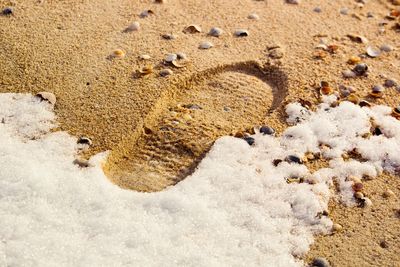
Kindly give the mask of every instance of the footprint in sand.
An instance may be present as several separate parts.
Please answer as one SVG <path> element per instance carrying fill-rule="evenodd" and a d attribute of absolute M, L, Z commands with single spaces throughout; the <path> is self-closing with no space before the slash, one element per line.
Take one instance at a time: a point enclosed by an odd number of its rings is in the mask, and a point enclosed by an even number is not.
<path fill-rule="evenodd" d="M 262 67 L 256 62 L 251 61 L 213 68 L 197 74 L 183 81 L 177 82 L 170 86 L 164 96 L 160 98 L 154 111 L 145 118 L 142 132 L 125 139 L 111 152 L 104 169 L 109 178 L 121 187 L 141 191 L 158 191 L 170 185 L 174 185 L 191 173 L 218 137 L 231 134 L 262 123 L 268 114 L 280 105 L 287 93 L 287 77 L 278 67 Z"/>

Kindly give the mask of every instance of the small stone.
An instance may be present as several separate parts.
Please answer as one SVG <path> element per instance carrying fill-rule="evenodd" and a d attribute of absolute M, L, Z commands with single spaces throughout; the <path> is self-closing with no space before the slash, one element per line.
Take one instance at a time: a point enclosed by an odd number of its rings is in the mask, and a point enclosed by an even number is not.
<path fill-rule="evenodd" d="M 2 10 L 2 15 L 7 15 L 5 16 L 9 15 L 8 16 L 13 14 L 13 12 L 14 12 L 12 7 L 7 7 Z"/>
<path fill-rule="evenodd" d="M 88 160 L 77 158 L 79 159 L 75 159 L 73 162 L 73 164 L 77 165 L 82 168 L 86 168 L 90 166 L 89 162 Z"/>
<path fill-rule="evenodd" d="M 395 193 L 391 190 L 389 189 L 385 191 L 382 195 L 383 197 L 387 199 L 395 196 Z"/>
<path fill-rule="evenodd" d="M 379 245 L 381 246 L 379 247 L 385 248 L 385 249 L 389 247 L 389 246 L 388 242 L 383 240 L 384 241 L 381 241 Z"/>
<path fill-rule="evenodd" d="M 179 52 L 176 54 L 178 59 L 182 60 L 186 60 L 187 59 L 187 55 L 186 54 L 182 52 Z"/>
<path fill-rule="evenodd" d="M 167 69 L 163 69 L 160 71 L 160 75 L 163 77 L 165 77 L 173 74 L 173 71 L 170 69 L 169 69 L 165 68 Z"/>
<path fill-rule="evenodd" d="M 202 107 L 196 104 L 186 104 L 188 105 L 183 105 L 183 107 L 188 109 L 195 110 L 201 110 L 202 108 Z"/>
<path fill-rule="evenodd" d="M 85 136 L 82 136 L 77 140 L 77 144 L 81 145 L 90 146 L 92 145 L 92 143 L 91 139 Z"/>
<path fill-rule="evenodd" d="M 368 69 L 368 65 L 364 63 L 360 63 L 358 64 L 354 67 L 352 71 L 358 76 L 363 76 L 367 74 Z"/>
<path fill-rule="evenodd" d="M 42 101 L 46 101 L 52 105 L 53 107 L 56 103 L 56 97 L 53 93 L 47 92 L 40 92 L 36 94 L 36 97 L 40 99 Z"/>
<path fill-rule="evenodd" d="M 366 208 L 372 206 L 372 202 L 369 198 L 365 197 L 364 197 L 360 199 L 361 203 L 361 207 Z"/>
<path fill-rule="evenodd" d="M 298 5 L 300 2 L 300 0 L 286 0 L 286 3 L 291 4 L 293 4 Z"/>
<path fill-rule="evenodd" d="M 244 137 L 243 139 L 251 146 L 255 143 L 255 139 L 251 137 Z"/>
<path fill-rule="evenodd" d="M 355 192 L 361 192 L 364 186 L 363 185 L 361 182 L 357 182 L 353 184 L 352 187 Z"/>
<path fill-rule="evenodd" d="M 353 65 L 361 62 L 361 58 L 358 56 L 351 56 L 348 61 L 348 63 Z"/>
<path fill-rule="evenodd" d="M 330 267 L 330 265 L 328 261 L 324 258 L 320 257 L 316 258 L 315 258 L 312 263 L 311 266 L 316 267 Z"/>
<path fill-rule="evenodd" d="M 262 126 L 259 131 L 264 135 L 273 135 L 275 134 L 275 130 L 271 127 L 267 126 Z"/>
<path fill-rule="evenodd" d="M 147 60 L 151 59 L 151 56 L 146 54 L 142 55 L 141 55 L 138 57 L 142 60 Z"/>
<path fill-rule="evenodd" d="M 349 8 L 344 7 L 339 10 L 340 14 L 344 15 L 348 15 L 349 10 L 347 9 Z"/>
<path fill-rule="evenodd" d="M 343 77 L 346 78 L 353 78 L 357 76 L 356 73 L 351 70 L 346 70 L 342 72 Z"/>
<path fill-rule="evenodd" d="M 134 22 L 128 26 L 125 30 L 125 32 L 131 32 L 140 30 L 140 23 L 136 21 L 137 22 Z"/>
<path fill-rule="evenodd" d="M 389 52 L 393 51 L 393 47 L 392 46 L 387 44 L 383 44 L 380 48 L 380 50 L 382 50 L 384 52 Z"/>
<path fill-rule="evenodd" d="M 364 196 L 365 195 L 361 192 L 355 192 L 354 195 L 355 198 L 358 199 L 362 199 Z"/>
<path fill-rule="evenodd" d="M 285 161 L 289 163 L 303 164 L 303 160 L 299 157 L 295 155 L 288 155 L 290 156 L 286 157 Z"/>
<path fill-rule="evenodd" d="M 388 79 L 386 79 L 384 85 L 384 86 L 388 87 L 392 87 L 397 85 L 398 84 L 397 80 L 390 78 Z"/>
<path fill-rule="evenodd" d="M 319 7 L 316 7 L 312 10 L 317 13 L 321 13 L 322 11 L 323 10 Z"/>
<path fill-rule="evenodd" d="M 205 41 L 203 42 L 201 42 L 199 46 L 200 49 L 209 49 L 213 47 L 213 44 L 211 42 Z"/>
<path fill-rule="evenodd" d="M 234 32 L 235 36 L 240 37 L 247 37 L 249 34 L 247 30 L 243 29 L 239 29 Z"/>
<path fill-rule="evenodd" d="M 165 57 L 164 61 L 165 59 L 165 62 L 170 63 L 176 60 L 177 60 L 178 56 L 175 54 L 169 54 Z"/>
<path fill-rule="evenodd" d="M 332 226 L 332 230 L 335 232 L 341 232 L 339 231 L 343 230 L 343 226 L 337 223 L 334 223 Z"/>
<path fill-rule="evenodd" d="M 223 30 L 217 27 L 212 27 L 214 28 L 211 28 L 208 34 L 212 36 L 217 37 L 221 36 L 221 35 L 223 32 Z"/>
<path fill-rule="evenodd" d="M 252 13 L 248 15 L 248 19 L 257 20 L 259 20 L 259 16 L 255 13 Z"/>
<path fill-rule="evenodd" d="M 169 40 L 173 40 L 177 38 L 177 36 L 171 33 L 167 33 L 169 34 L 163 34 L 161 35 L 163 39 Z"/>
<path fill-rule="evenodd" d="M 372 97 L 379 98 L 383 96 L 383 93 L 385 89 L 384 88 L 382 85 L 374 85 L 372 89 L 372 92 L 370 94 Z"/>
<path fill-rule="evenodd" d="M 142 18 L 149 17 L 147 16 L 154 15 L 154 12 L 151 10 L 145 10 L 141 12 L 139 16 Z"/>

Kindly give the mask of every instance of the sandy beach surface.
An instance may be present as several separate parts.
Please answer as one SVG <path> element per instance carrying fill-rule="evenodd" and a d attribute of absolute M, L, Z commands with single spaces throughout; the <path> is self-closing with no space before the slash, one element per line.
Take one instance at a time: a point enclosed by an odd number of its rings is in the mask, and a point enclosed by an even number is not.
<path fill-rule="evenodd" d="M 74 136 L 87 136 L 94 144 L 80 156 L 86 158 L 103 151 L 111 151 L 104 170 L 110 180 L 123 188 L 149 192 L 163 190 L 166 186 L 174 185 L 190 174 L 219 137 L 227 135 L 245 136 L 253 126 L 268 125 L 274 128 L 279 136 L 288 126 L 284 110 L 286 104 L 302 100 L 312 107 L 320 103 L 320 81 L 328 82 L 330 88 L 343 94 L 341 88 L 351 86 L 355 91 L 352 95 L 370 102 L 395 107 L 400 103 L 399 91 L 394 87 L 387 88 L 381 98 L 368 97 L 374 85 L 383 84 L 388 78 L 400 81 L 400 20 L 400 10 L 387 17 L 392 10 L 400 9 L 396 2 L 384 0 L 368 1 L 339 0 L 333 1 L 304 0 L 297 4 L 290 4 L 282 0 L 257 1 L 251 0 L 218 1 L 170 0 L 156 3 L 151 0 L 117 0 L 99 1 L 77 0 L 56 1 L 52 0 L 0 0 L 0 8 L 9 6 L 13 8 L 13 15 L 0 15 L 0 93 L 37 93 L 43 91 L 52 92 L 57 98 L 55 109 L 59 130 L 63 130 Z M 309 252 L 303 259 L 307 264 L 317 257 L 326 258 L 332 266 L 400 266 L 400 180 L 398 175 L 384 173 L 373 180 L 364 182 L 363 193 L 371 199 L 373 206 L 369 209 L 343 206 L 339 199 L 330 199 L 329 217 L 344 228 L 332 234 L 317 236 Z M 348 79 L 341 72 L 354 68 L 348 62 L 351 56 L 361 56 L 359 60 L 369 65 L 368 77 Z M 178 67 L 164 61 L 169 53 L 184 53 L 188 58 L 177 60 Z M 379 57 L 364 56 L 369 45 L 380 52 Z M 223 32 L 218 38 L 208 34 L 212 27 L 220 27 Z M 309 165 L 312 171 L 328 164 L 322 160 Z M 190 25 L 199 25 L 201 32 L 183 32 Z M 214 46 L 209 49 L 199 49 L 199 44 L 208 41 Z M 126 30 L 135 21 L 141 25 L 138 30 Z M 140 73 L 147 66 L 152 66 L 152 73 L 145 75 Z M 167 67 L 173 74 L 164 77 L 159 73 Z M 365 37 L 369 42 L 360 42 L 348 35 Z M 237 37 L 235 31 L 246 30 L 246 36 Z M 383 45 L 393 48 L 390 52 L 379 51 Z M 139 16 L 144 10 L 152 10 L 147 17 Z M 393 191 L 393 196 L 383 197 L 387 190 Z M 123 50 L 123 56 L 115 55 L 117 49 Z"/>

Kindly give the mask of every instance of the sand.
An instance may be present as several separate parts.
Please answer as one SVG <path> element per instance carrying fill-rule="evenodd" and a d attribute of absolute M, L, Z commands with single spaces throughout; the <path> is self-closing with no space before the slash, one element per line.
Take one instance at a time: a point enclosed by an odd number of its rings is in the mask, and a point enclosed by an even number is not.
<path fill-rule="evenodd" d="M 360 97 L 366 97 L 373 85 L 384 82 L 383 75 L 400 80 L 399 33 L 390 28 L 395 22 L 391 20 L 382 33 L 379 24 L 393 7 L 389 1 L 370 1 L 361 9 L 355 1 L 346 0 L 328 1 L 304 1 L 298 5 L 290 5 L 281 0 L 267 1 L 238 0 L 232 1 L 186 1 L 170 0 L 163 4 L 157 4 L 150 0 L 134 1 L 123 0 L 95 1 L 76 0 L 60 1 L 42 0 L 6 1 L 0 0 L 0 7 L 14 6 L 13 16 L 0 16 L 0 92 L 30 92 L 49 91 L 57 96 L 56 112 L 60 128 L 76 136 L 87 136 L 93 140 L 93 146 L 83 156 L 88 157 L 101 151 L 112 150 L 105 170 L 110 179 L 122 187 L 144 191 L 155 191 L 178 182 L 191 172 L 201 158 L 219 136 L 245 132 L 250 126 L 266 124 L 273 126 L 279 133 L 287 126 L 283 110 L 286 103 L 304 99 L 318 104 L 318 83 L 328 81 L 335 90 L 340 84 L 353 86 Z M 384 176 L 366 183 L 366 192 L 375 204 L 369 212 L 359 208 L 347 208 L 335 201 L 331 205 L 331 218 L 344 226 L 344 230 L 331 236 L 319 236 L 307 259 L 317 256 L 327 257 L 333 266 L 396 266 L 400 263 L 399 218 L 395 216 L 399 208 L 400 184 L 397 176 Z M 345 80 L 340 72 L 353 67 L 346 63 L 350 56 L 364 53 L 367 45 L 352 42 L 346 34 L 358 34 L 366 37 L 374 47 L 387 43 L 398 49 L 375 58 L 364 58 L 370 69 L 368 78 Z M 189 60 L 184 68 L 175 68 L 162 63 L 167 53 L 185 52 Z M 336 53 L 328 53 L 323 60 L 313 58 L 321 38 L 339 47 Z M 396 107 L 400 99 L 398 92 L 394 88 L 385 90 L 384 98 L 373 101 Z M 202 33 L 186 34 L 181 31 L 190 24 L 198 24 L 202 29 Z M 219 38 L 207 36 L 210 27 L 220 27 L 225 31 Z M 154 72 L 144 77 L 137 73 L 140 68 L 149 64 L 154 66 Z M 123 32 L 135 20 L 142 26 L 138 32 Z M 159 128 L 179 124 L 166 132 L 172 142 L 166 142 L 165 135 L 159 134 Z M 388 200 L 380 196 L 388 187 L 398 196 Z M 237 38 L 232 34 L 237 29 L 247 29 L 250 36 Z M 115 49 L 121 49 L 127 53 L 124 58 L 109 58 Z M 199 43 L 208 40 L 215 46 L 208 50 L 198 49 Z M 161 78 L 159 71 L 167 67 L 173 70 L 173 75 Z M 150 8 L 155 14 L 141 19 L 139 13 Z M 211 90 L 212 86 L 225 89 L 226 93 L 218 96 Z M 164 40 L 161 35 L 171 33 L 178 37 L 173 40 Z M 250 13 L 258 13 L 260 20 L 252 20 L 247 18 Z M 201 105 L 201 111 L 184 107 L 189 104 Z M 130 173 L 139 166 L 143 169 L 128 178 L 124 173 Z M 273 47 L 277 47 L 284 57 L 276 58 Z M 343 6 L 349 9 L 349 15 L 342 15 L 339 11 Z M 152 165 L 148 159 L 162 160 L 163 164 Z M 144 54 L 150 55 L 152 59 L 145 61 L 138 57 Z M 389 244 L 383 249 L 379 243 L 384 240 Z M 313 11 L 316 6 L 322 8 L 320 13 Z M 250 90 L 245 90 L 249 83 L 255 86 Z M 153 179 L 143 179 L 151 172 Z M 203 137 L 202 142 L 195 142 L 199 137 Z M 369 11 L 374 17 L 366 17 Z M 230 94 L 230 88 L 238 94 Z"/>

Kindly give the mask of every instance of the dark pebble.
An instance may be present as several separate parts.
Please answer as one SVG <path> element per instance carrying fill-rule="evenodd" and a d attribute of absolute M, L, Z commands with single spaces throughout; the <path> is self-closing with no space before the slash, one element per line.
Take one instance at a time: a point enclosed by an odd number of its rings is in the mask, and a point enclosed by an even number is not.
<path fill-rule="evenodd" d="M 328 261 L 324 258 L 318 257 L 319 258 L 315 258 L 312 263 L 311 266 L 316 267 L 330 267 L 330 265 Z"/>
<path fill-rule="evenodd" d="M 280 159 L 274 159 L 273 162 L 272 162 L 275 167 L 279 165 L 280 162 L 281 164 L 282 160 Z"/>
<path fill-rule="evenodd" d="M 265 135 L 273 135 L 275 134 L 275 130 L 272 128 L 268 126 L 262 126 L 260 129 L 260 133 L 264 134 Z"/>
<path fill-rule="evenodd" d="M 251 146 L 255 143 L 255 139 L 251 137 L 244 137 L 244 140 Z"/>
<path fill-rule="evenodd" d="M 303 164 L 303 161 L 297 156 L 292 155 L 288 156 L 285 160 L 286 161 L 289 163 L 292 163 Z"/>
<path fill-rule="evenodd" d="M 353 72 L 357 74 L 355 75 L 361 76 L 365 75 L 367 73 L 368 69 L 368 68 L 367 64 L 363 63 L 359 63 L 361 64 L 358 64 L 354 67 Z"/>
<path fill-rule="evenodd" d="M 373 131 L 373 135 L 374 135 L 378 136 L 383 134 L 379 127 L 376 127 Z"/>
<path fill-rule="evenodd" d="M 13 13 L 13 9 L 11 7 L 7 7 L 3 9 L 2 12 L 3 15 L 12 15 Z"/>
<path fill-rule="evenodd" d="M 87 137 L 80 137 L 77 142 L 79 144 L 85 145 L 89 145 L 89 147 L 92 143 L 92 141 Z"/>
<path fill-rule="evenodd" d="M 388 248 L 389 246 L 388 242 L 384 241 L 381 241 L 380 244 L 381 247 L 384 248 Z"/>

